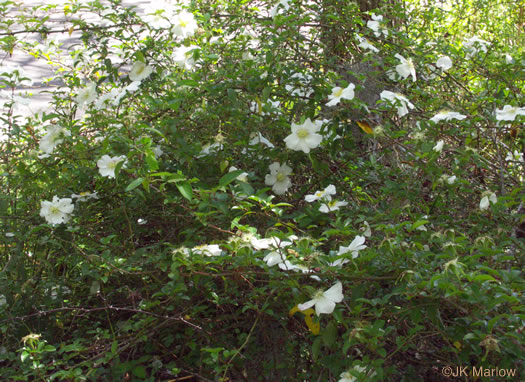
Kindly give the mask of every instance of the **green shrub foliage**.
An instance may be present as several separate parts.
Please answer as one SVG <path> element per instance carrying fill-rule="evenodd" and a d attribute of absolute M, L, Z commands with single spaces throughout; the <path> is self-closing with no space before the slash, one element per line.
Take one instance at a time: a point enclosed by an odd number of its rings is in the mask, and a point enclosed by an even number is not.
<path fill-rule="evenodd" d="M 0 0 L 1 87 L 0 144 L 0 374 L 5 381 L 441 381 L 463 366 L 472 374 L 497 368 L 518 381 L 525 362 L 523 278 L 525 244 L 524 108 L 523 3 L 508 0 L 444 1 L 402 0 L 364 1 L 302 0 L 155 2 L 151 5 L 77 0 L 34 6 Z M 33 108 L 38 86 L 31 86 L 32 69 L 10 64 L 10 54 L 29 54 L 54 71 L 45 94 L 50 100 L 46 107 Z"/>

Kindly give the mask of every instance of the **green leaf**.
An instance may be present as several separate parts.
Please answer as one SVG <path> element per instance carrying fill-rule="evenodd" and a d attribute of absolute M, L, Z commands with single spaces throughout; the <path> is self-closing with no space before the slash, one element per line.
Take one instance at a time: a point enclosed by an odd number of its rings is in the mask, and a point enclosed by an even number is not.
<path fill-rule="evenodd" d="M 43 351 L 48 352 L 52 352 L 56 351 L 56 348 L 54 346 L 47 344 L 49 345 L 45 345 L 45 348 L 44 346 Z"/>
<path fill-rule="evenodd" d="M 23 351 L 21 354 L 21 361 L 23 362 L 29 357 L 30 353 L 26 351 Z"/>
<path fill-rule="evenodd" d="M 324 344 L 328 347 L 332 347 L 335 344 L 337 336 L 337 326 L 335 322 L 336 321 L 331 321 L 326 327 L 324 331 L 322 336 Z"/>
<path fill-rule="evenodd" d="M 176 184 L 176 185 L 179 191 L 182 195 L 185 198 L 189 201 L 191 202 L 192 200 L 193 195 L 192 188 L 190 184 L 186 182 L 182 182 L 184 183 Z"/>
<path fill-rule="evenodd" d="M 317 360 L 319 357 L 321 350 L 322 341 L 323 341 L 322 337 L 317 337 L 314 341 L 312 348 L 312 357 L 314 361 L 318 361 Z"/>
<path fill-rule="evenodd" d="M 143 178 L 141 177 L 139 178 L 138 178 L 133 181 L 126 187 L 125 192 L 131 191 L 132 190 L 138 187 L 143 182 Z"/>
<path fill-rule="evenodd" d="M 426 220 L 419 220 L 412 224 L 411 229 L 412 230 L 414 230 L 421 226 L 423 226 L 423 225 L 428 223 L 430 221 Z"/>
<path fill-rule="evenodd" d="M 479 275 L 477 275 L 471 279 L 473 280 L 471 281 L 483 282 L 487 281 L 494 282 L 498 282 L 495 278 L 489 275 L 483 274 Z"/>
<path fill-rule="evenodd" d="M 146 154 L 145 159 L 150 171 L 154 171 L 158 170 L 159 167 L 158 162 L 154 155 L 150 154 Z"/>
<path fill-rule="evenodd" d="M 144 366 L 136 366 L 132 371 L 133 375 L 137 377 L 138 378 L 142 379 L 146 378 L 146 370 Z"/>
<path fill-rule="evenodd" d="M 111 353 L 115 354 L 117 352 L 118 346 L 118 342 L 116 341 L 114 341 L 111 346 Z"/>
<path fill-rule="evenodd" d="M 219 181 L 219 187 L 223 187 L 227 185 L 233 181 L 240 175 L 244 172 L 241 170 L 236 170 L 231 172 L 230 172 L 221 177 L 221 178 Z"/>

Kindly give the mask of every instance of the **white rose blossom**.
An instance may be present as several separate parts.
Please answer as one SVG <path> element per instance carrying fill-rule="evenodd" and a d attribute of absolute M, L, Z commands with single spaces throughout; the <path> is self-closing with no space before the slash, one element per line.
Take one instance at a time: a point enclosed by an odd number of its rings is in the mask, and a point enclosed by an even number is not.
<path fill-rule="evenodd" d="M 129 75 L 130 80 L 133 82 L 137 81 L 140 82 L 149 77 L 152 72 L 153 72 L 153 68 L 145 63 L 141 61 L 136 61 L 132 66 Z"/>
<path fill-rule="evenodd" d="M 72 203 L 72 199 L 68 198 L 58 198 L 58 196 L 54 196 L 52 201 L 41 201 L 40 216 L 44 218 L 50 224 L 55 225 L 68 222 L 74 209 L 74 205 Z"/>
<path fill-rule="evenodd" d="M 313 123 L 308 117 L 304 123 L 300 125 L 293 123 L 292 122 L 291 127 L 292 133 L 284 139 L 287 147 L 293 150 L 297 151 L 301 150 L 305 153 L 309 153 L 311 149 L 318 147 L 322 140 L 322 136 L 317 133 L 320 129 L 320 125 Z"/>
<path fill-rule="evenodd" d="M 362 48 L 363 49 L 369 50 L 375 53 L 377 53 L 380 51 L 376 47 L 371 44 L 369 40 L 361 36 L 357 35 L 357 38 L 359 42 L 358 47 Z"/>
<path fill-rule="evenodd" d="M 524 163 L 524 158 L 523 153 L 519 152 L 518 150 L 514 150 L 514 152 L 508 152 L 506 157 L 505 160 L 508 161 L 515 162 L 513 161 L 520 162 Z"/>
<path fill-rule="evenodd" d="M 367 248 L 368 247 L 364 244 L 366 240 L 367 239 L 363 236 L 357 235 L 351 243 L 346 247 L 342 246 L 341 245 L 337 254 L 338 256 L 351 252 L 352 256 L 352 258 L 356 258 L 358 255 L 360 250 Z"/>
<path fill-rule="evenodd" d="M 175 16 L 172 20 L 173 26 L 173 30 L 176 35 L 182 38 L 190 37 L 194 35 L 195 31 L 198 29 L 198 25 L 195 19 L 193 14 L 183 10 Z"/>
<path fill-rule="evenodd" d="M 202 245 L 192 248 L 192 253 L 197 254 L 208 256 L 217 256 L 221 255 L 222 251 L 219 245 L 213 244 L 209 245 Z"/>
<path fill-rule="evenodd" d="M 402 62 L 400 64 L 396 66 L 396 70 L 399 75 L 405 79 L 409 76 L 411 75 L 412 77 L 412 81 L 415 82 L 416 80 L 416 73 L 414 65 L 411 59 L 406 59 L 402 56 L 399 53 L 394 56 Z"/>
<path fill-rule="evenodd" d="M 323 190 L 317 191 L 313 194 L 310 194 L 305 196 L 305 201 L 311 203 L 320 200 L 330 201 L 332 199 L 331 196 L 336 194 L 336 187 L 333 185 L 329 185 Z"/>
<path fill-rule="evenodd" d="M 60 126 L 53 125 L 48 127 L 45 135 L 41 139 L 39 143 L 39 149 L 45 153 L 44 157 L 45 157 L 52 153 L 56 146 L 63 142 L 62 136 L 71 136 L 70 131 Z"/>
<path fill-rule="evenodd" d="M 342 285 L 339 281 L 326 291 L 319 291 L 314 295 L 312 300 L 298 305 L 299 310 L 303 311 L 315 306 L 315 310 L 317 315 L 324 314 L 329 314 L 333 312 L 335 308 L 336 304 L 342 301 L 344 297 L 342 291 Z"/>
<path fill-rule="evenodd" d="M 481 211 L 488 209 L 490 203 L 495 204 L 497 203 L 497 197 L 495 193 L 494 192 L 486 191 L 488 192 L 484 192 L 480 201 L 479 207 Z"/>
<path fill-rule="evenodd" d="M 371 227 L 367 221 L 363 221 L 363 227 L 360 228 L 360 231 L 363 231 L 363 236 L 367 237 L 368 239 L 372 234 Z"/>
<path fill-rule="evenodd" d="M 438 122 L 443 120 L 448 121 L 453 119 L 462 120 L 466 118 L 466 115 L 464 115 L 460 113 L 447 110 L 444 110 L 440 111 L 429 120 L 433 121 L 434 123 L 438 123 Z"/>
<path fill-rule="evenodd" d="M 351 82 L 346 88 L 336 87 L 333 88 L 331 93 L 328 97 L 330 101 L 325 105 L 328 106 L 334 106 L 338 104 L 342 99 L 351 100 L 355 97 L 354 91 L 355 85 Z"/>
<path fill-rule="evenodd" d="M 98 197 L 97 192 L 92 193 L 88 192 L 82 192 L 79 194 L 72 194 L 71 197 L 73 199 L 77 198 L 77 202 L 82 202 L 86 201 L 90 199 L 98 199 Z"/>
<path fill-rule="evenodd" d="M 444 145 L 444 141 L 443 140 L 439 140 L 433 148 L 434 151 L 438 153 L 442 151 Z"/>
<path fill-rule="evenodd" d="M 525 107 L 514 107 L 510 105 L 506 105 L 501 109 L 496 109 L 496 120 L 503 121 L 514 121 L 517 115 L 525 115 Z"/>
<path fill-rule="evenodd" d="M 96 84 L 95 82 L 91 82 L 86 85 L 87 86 L 79 90 L 78 94 L 75 98 L 75 100 L 79 107 L 83 108 L 81 107 L 87 106 L 93 102 L 96 98 L 97 97 Z"/>
<path fill-rule="evenodd" d="M 382 33 L 384 36 L 388 36 L 388 30 L 382 26 L 383 20 L 383 16 L 381 15 L 376 15 L 372 13 L 371 16 L 372 20 L 368 20 L 367 23 L 367 27 L 373 30 L 376 37 L 380 37 Z"/>
<path fill-rule="evenodd" d="M 442 70 L 444 72 L 449 70 L 453 65 L 452 60 L 447 56 L 441 56 L 436 62 L 436 66 Z"/>
<path fill-rule="evenodd" d="M 463 44 L 463 45 L 465 49 L 469 54 L 470 55 L 474 55 L 481 51 L 485 53 L 486 53 L 490 44 L 490 43 L 475 36 L 471 38 L 466 40 Z"/>
<path fill-rule="evenodd" d="M 272 187 L 273 192 L 277 195 L 283 195 L 288 189 L 292 184 L 289 176 L 292 172 L 292 170 L 286 163 L 281 165 L 276 161 L 269 166 L 270 174 L 267 174 L 265 178 L 265 184 Z"/>
<path fill-rule="evenodd" d="M 399 93 L 395 93 L 390 91 L 384 90 L 386 91 L 381 92 L 380 96 L 382 100 L 386 100 L 393 104 L 397 106 L 398 116 L 401 117 L 409 113 L 408 108 L 413 109 L 414 106 L 406 97 Z"/>
<path fill-rule="evenodd" d="M 249 174 L 245 172 L 244 172 L 237 176 L 236 180 L 246 183 L 248 183 L 248 176 Z M 229 172 L 237 171 L 239 169 L 234 166 L 232 166 L 229 168 Z"/>
<path fill-rule="evenodd" d="M 115 178 L 115 169 L 119 163 L 123 161 L 125 162 L 122 167 L 125 167 L 126 163 L 126 156 L 123 155 L 121 156 L 110 157 L 109 155 L 104 155 L 97 161 L 97 165 L 99 169 L 99 173 L 104 177 Z"/>
<path fill-rule="evenodd" d="M 191 45 L 187 47 L 185 46 L 181 46 L 174 50 L 172 57 L 175 64 L 179 67 L 186 70 L 192 70 L 195 64 L 195 61 L 193 57 L 194 50 L 201 48 L 195 45 Z"/>
<path fill-rule="evenodd" d="M 328 213 L 336 211 L 345 206 L 348 204 L 346 201 L 342 201 L 332 200 L 331 201 L 327 201 L 320 206 L 319 211 L 323 213 Z"/>

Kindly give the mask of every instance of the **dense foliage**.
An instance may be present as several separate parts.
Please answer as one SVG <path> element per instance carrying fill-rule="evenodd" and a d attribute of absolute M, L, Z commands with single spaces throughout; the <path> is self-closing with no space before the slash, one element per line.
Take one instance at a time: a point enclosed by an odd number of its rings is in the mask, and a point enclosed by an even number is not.
<path fill-rule="evenodd" d="M 0 373 L 2 380 L 185 381 L 447 381 L 448 366 L 515 371 L 509 380 L 519 380 L 525 361 L 524 251 L 525 247 L 524 108 L 523 4 L 509 0 L 425 1 L 421 0 L 359 1 L 317 0 L 156 2 L 147 7 L 127 7 L 118 0 L 107 2 L 76 0 L 26 8 L 15 2 L 0 0 L 0 43 L 5 56 L 22 49 L 55 69 L 51 105 L 28 116 L 20 115 L 28 103 L 31 72 L 4 63 L 0 68 L 0 87 L 3 92 L 0 195 Z M 79 35 L 77 44 L 62 45 L 61 39 Z"/>

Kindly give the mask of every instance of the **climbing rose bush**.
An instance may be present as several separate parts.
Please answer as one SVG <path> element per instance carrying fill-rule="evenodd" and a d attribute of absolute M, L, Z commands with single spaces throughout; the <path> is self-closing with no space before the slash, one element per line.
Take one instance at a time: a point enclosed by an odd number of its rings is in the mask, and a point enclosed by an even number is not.
<path fill-rule="evenodd" d="M 285 0 L 277 1 L 165 1 L 131 7 L 123 2 L 67 2 L 26 7 L 0 1 L 0 47 L 7 58 L 25 53 L 52 70 L 49 92 L 38 95 L 39 78 L 4 59 L 0 65 L 0 247 L 0 374 L 4 380 L 108 380 L 430 381 L 444 378 L 443 370 L 467 367 L 518 373 L 523 363 L 523 284 L 524 223 L 523 48 L 519 41 L 521 4 L 511 1 L 451 4 L 415 0 L 359 2 Z M 38 110 L 35 104 L 46 94 L 48 103 Z"/>

